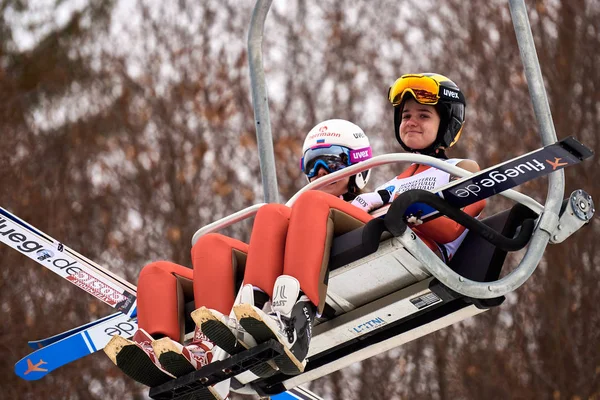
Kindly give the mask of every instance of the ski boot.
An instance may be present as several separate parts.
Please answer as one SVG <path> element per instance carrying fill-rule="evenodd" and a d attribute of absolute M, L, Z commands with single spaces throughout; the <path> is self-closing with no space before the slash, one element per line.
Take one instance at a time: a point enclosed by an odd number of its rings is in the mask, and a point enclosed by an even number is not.
<path fill-rule="evenodd" d="M 153 337 L 142 329 L 138 329 L 131 340 L 129 340 L 118 335 L 112 337 L 103 350 L 115 365 L 131 378 L 147 386 L 152 387 L 162 384 L 175 378 L 174 375 L 162 367 L 152 347 Z"/>
<path fill-rule="evenodd" d="M 191 313 L 192 318 L 201 331 L 216 345 L 231 355 L 237 354 L 252 347 L 256 346 L 256 342 L 252 336 L 246 332 L 243 328 L 237 321 L 235 315 L 232 310 L 230 316 L 226 316 L 218 311 L 204 307 L 201 307 Z M 268 296 L 264 293 L 259 291 L 255 291 L 252 285 L 248 284 L 243 286 L 235 303 L 241 303 L 256 304 L 265 308 L 269 308 Z M 250 369 L 251 372 L 260 377 L 267 377 L 273 375 L 277 369 L 273 362 L 267 362 Z"/>
<path fill-rule="evenodd" d="M 212 355 L 213 343 L 196 328 L 194 334 L 194 336 L 190 344 L 184 345 L 168 337 L 164 337 L 152 342 L 152 347 L 162 367 L 176 377 L 182 376 L 199 369 L 212 361 Z"/>
<path fill-rule="evenodd" d="M 178 377 L 186 375 L 207 365 L 219 357 L 214 358 L 215 349 L 214 344 L 196 327 L 191 343 L 187 345 L 183 345 L 178 342 L 166 337 L 153 341 L 152 346 L 163 368 Z M 230 379 L 224 381 L 206 388 L 197 394 L 199 399 L 206 400 L 224 400 L 228 398 L 229 393 Z"/>
<path fill-rule="evenodd" d="M 274 359 L 275 363 L 281 372 L 288 375 L 295 375 L 303 372 L 305 365 L 312 333 L 312 324 L 315 318 L 317 307 L 311 302 L 309 298 L 300 292 L 300 285 L 297 279 L 290 276 L 283 275 L 278 277 L 275 283 L 272 302 L 272 311 L 267 313 L 250 304 L 242 304 L 234 306 L 234 312 L 240 324 L 247 332 L 251 334 L 258 343 L 262 343 L 271 339 L 277 339 L 283 346 L 285 352 Z"/>

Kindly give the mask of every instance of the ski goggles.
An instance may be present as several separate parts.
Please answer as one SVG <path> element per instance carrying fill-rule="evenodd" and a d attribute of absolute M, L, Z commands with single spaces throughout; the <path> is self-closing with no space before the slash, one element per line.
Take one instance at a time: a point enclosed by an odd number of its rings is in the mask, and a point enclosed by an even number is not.
<path fill-rule="evenodd" d="M 393 106 L 398 106 L 402 101 L 406 93 L 411 93 L 417 102 L 426 105 L 433 105 L 437 104 L 440 97 L 440 87 L 439 82 L 432 77 L 418 74 L 406 74 L 397 79 L 390 88 L 388 93 L 388 97 Z M 448 92 L 453 92 L 447 94 L 448 98 L 458 99 L 458 91 L 450 90 L 448 88 Z"/>
<path fill-rule="evenodd" d="M 320 167 L 324 168 L 329 174 L 347 167 L 357 162 L 371 158 L 372 154 L 371 148 L 368 147 L 356 150 L 352 150 L 346 147 L 337 145 L 324 145 L 322 146 L 314 147 L 307 150 L 302 158 L 300 167 L 309 179 L 315 177 Z"/>

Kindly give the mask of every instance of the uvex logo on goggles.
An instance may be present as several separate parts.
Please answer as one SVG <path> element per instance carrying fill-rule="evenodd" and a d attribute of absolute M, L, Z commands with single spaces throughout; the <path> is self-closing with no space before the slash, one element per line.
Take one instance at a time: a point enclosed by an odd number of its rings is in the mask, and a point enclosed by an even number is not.
<path fill-rule="evenodd" d="M 369 159 L 372 157 L 372 152 L 371 147 L 365 147 L 367 148 L 363 148 L 355 150 L 351 150 L 350 153 L 350 163 L 353 164 L 364 160 Z"/>

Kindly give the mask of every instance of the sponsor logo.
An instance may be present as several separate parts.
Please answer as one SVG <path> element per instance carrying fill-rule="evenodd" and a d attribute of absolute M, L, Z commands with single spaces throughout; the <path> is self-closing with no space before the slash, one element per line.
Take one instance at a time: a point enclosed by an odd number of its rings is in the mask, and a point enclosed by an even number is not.
<path fill-rule="evenodd" d="M 455 189 L 450 189 L 450 193 L 459 198 L 465 199 L 473 196 L 478 197 L 481 195 L 491 193 L 497 193 L 496 186 L 501 191 L 504 182 L 514 182 L 518 183 L 527 180 L 527 175 L 532 172 L 539 172 L 545 170 L 545 164 L 535 159 L 530 160 L 505 169 L 498 169 L 491 171 L 486 174 L 482 175 L 481 179 Z"/>
<path fill-rule="evenodd" d="M 311 321 L 310 314 L 307 307 L 305 305 L 303 308 L 303 312 L 306 318 L 307 322 L 307 335 L 309 341 L 312 337 L 312 325 Z"/>
<path fill-rule="evenodd" d="M 459 99 L 459 95 L 457 92 L 443 88 L 443 95 L 447 97 L 456 98 L 454 99 Z"/>
<path fill-rule="evenodd" d="M 365 151 L 362 151 L 355 153 L 355 158 L 358 159 L 365 158 L 369 156 L 369 151 L 367 150 L 363 150 Z"/>
<path fill-rule="evenodd" d="M 16 249 L 25 254 L 39 251 L 43 249 L 42 245 L 32 240 L 28 240 L 28 239 L 24 234 L 16 232 L 14 229 L 7 229 L 8 230 L 0 231 L 0 235 L 7 238 L 7 239 L 16 244 Z M 0 217 L 0 229 L 6 229 L 8 225 L 6 225 L 8 221 Z"/>
<path fill-rule="evenodd" d="M 363 160 L 371 158 L 372 154 L 371 148 L 369 147 L 350 151 L 350 161 L 351 163 L 355 163 Z"/>
<path fill-rule="evenodd" d="M 115 307 L 117 310 L 125 312 L 126 309 L 129 316 L 133 310 L 130 310 L 130 306 L 133 304 L 134 300 L 134 296 L 131 294 L 125 291 L 122 296 L 123 296 L 124 300 L 118 303 Z"/>
<path fill-rule="evenodd" d="M 20 252 L 41 263 L 43 263 L 63 277 L 94 296 L 114 307 L 120 302 L 128 300 L 126 304 L 131 303 L 131 300 L 112 287 L 87 272 L 80 266 L 76 260 L 70 259 L 65 254 L 61 257 L 55 257 L 55 253 L 36 240 L 28 237 L 26 234 L 17 232 L 10 221 L 0 217 L 0 237 L 4 243 L 19 250 Z M 58 242 L 59 254 L 63 254 L 64 246 Z"/>
<path fill-rule="evenodd" d="M 112 306 L 116 306 L 120 302 L 127 300 L 125 296 L 87 272 L 81 270 L 76 274 L 72 274 L 66 277 L 66 279 L 99 299 Z"/>
<path fill-rule="evenodd" d="M 364 138 L 365 136 L 366 135 L 362 132 L 356 132 L 358 133 L 353 133 L 354 138 L 361 139 L 359 138 Z"/>
<path fill-rule="evenodd" d="M 118 335 L 126 337 L 127 336 L 132 336 L 137 329 L 137 324 L 130 322 L 120 322 L 104 329 L 104 333 L 109 336 L 113 336 Z"/>
<path fill-rule="evenodd" d="M 367 202 L 360 196 L 360 195 L 356 197 L 355 200 L 357 202 L 363 207 L 367 208 L 369 206 Z"/>
<path fill-rule="evenodd" d="M 276 288 L 273 298 L 272 306 L 276 306 L 281 307 L 285 305 L 288 299 L 285 293 L 286 286 L 285 285 L 281 285 Z"/>
<path fill-rule="evenodd" d="M 316 133 L 311 135 L 307 138 L 310 140 L 321 137 L 341 137 L 341 135 L 340 133 L 330 132 L 318 132 Z"/>
<path fill-rule="evenodd" d="M 426 177 L 415 178 L 399 185 L 395 190 L 394 199 L 398 197 L 401 194 L 409 190 L 417 189 L 426 190 L 432 190 L 436 188 L 437 176 L 424 176 Z M 401 178 L 403 181 L 408 178 Z"/>
<path fill-rule="evenodd" d="M 377 317 L 377 318 L 367 321 L 356 326 L 349 330 L 353 333 L 363 333 L 365 332 L 381 326 L 387 324 L 387 322 L 383 319 L 381 317 Z"/>
<path fill-rule="evenodd" d="M 553 162 L 549 160 L 546 160 L 547 163 L 551 166 L 553 171 L 560 167 L 562 167 L 568 165 L 568 162 L 562 162 L 561 164 L 560 160 L 563 158 L 555 157 Z"/>
<path fill-rule="evenodd" d="M 576 158 L 571 158 L 566 149 L 561 148 L 560 144 L 553 144 L 485 170 L 478 173 L 468 178 L 453 182 L 447 188 L 441 189 L 440 194 L 451 206 L 462 207 L 497 194 L 528 181 L 548 174 L 559 169 L 579 162 Z"/>
<path fill-rule="evenodd" d="M 38 363 L 34 364 L 32 362 L 30 359 L 27 359 L 27 369 L 24 373 L 25 376 L 31 372 L 46 372 L 49 370 L 45 368 L 40 368 L 41 365 L 44 365 L 48 363 L 46 362 L 41 359 Z"/>
<path fill-rule="evenodd" d="M 326 132 L 327 130 L 327 126 L 323 125 L 325 126 L 323 126 L 319 128 L 319 132 Z"/>

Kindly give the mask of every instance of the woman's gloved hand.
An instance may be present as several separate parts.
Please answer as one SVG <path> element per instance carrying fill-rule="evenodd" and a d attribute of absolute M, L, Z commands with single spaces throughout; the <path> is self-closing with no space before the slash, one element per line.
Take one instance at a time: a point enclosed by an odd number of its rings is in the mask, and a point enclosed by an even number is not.
<path fill-rule="evenodd" d="M 389 203 L 391 196 L 387 190 L 383 189 L 376 192 L 364 193 L 356 197 L 351 203 L 353 205 L 365 211 L 366 212 L 370 212 L 379 208 L 388 203 Z"/>

